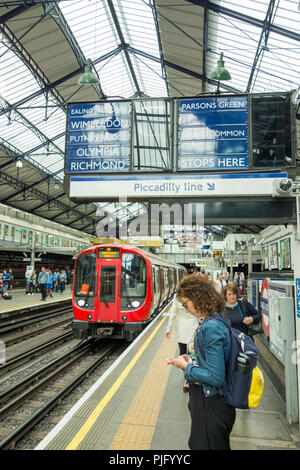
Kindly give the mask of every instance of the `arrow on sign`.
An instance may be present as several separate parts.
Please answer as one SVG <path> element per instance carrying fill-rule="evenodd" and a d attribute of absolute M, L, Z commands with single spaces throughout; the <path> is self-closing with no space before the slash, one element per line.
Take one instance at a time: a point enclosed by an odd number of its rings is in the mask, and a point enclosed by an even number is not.
<path fill-rule="evenodd" d="M 215 190 L 215 183 L 207 183 L 207 189 L 210 190 Z"/>

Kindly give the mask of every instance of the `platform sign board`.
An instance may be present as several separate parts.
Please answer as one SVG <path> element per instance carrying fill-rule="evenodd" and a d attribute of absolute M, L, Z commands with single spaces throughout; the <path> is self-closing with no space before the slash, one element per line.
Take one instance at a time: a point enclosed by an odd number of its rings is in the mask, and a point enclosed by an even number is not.
<path fill-rule="evenodd" d="M 113 199 L 124 197 L 137 199 L 141 198 L 146 199 L 166 197 L 176 198 L 201 196 L 210 197 L 240 197 L 241 193 L 244 196 L 272 196 L 274 180 L 284 178 L 288 175 L 284 173 L 225 174 L 223 173 L 211 175 L 205 174 L 192 174 L 134 175 L 96 175 L 84 176 L 78 175 L 70 177 L 70 197 L 75 198 L 99 200 L 110 198 Z"/>
<path fill-rule="evenodd" d="M 300 318 L 300 278 L 296 278 L 295 280 L 296 286 L 296 309 L 297 317 Z"/>
<path fill-rule="evenodd" d="M 69 104 L 68 108 L 67 117 L 66 148 L 65 173 L 70 174 L 88 174 L 109 173 L 129 171 L 130 166 L 129 162 L 131 143 L 131 102 L 127 101 L 120 102 L 107 102 L 91 103 Z"/>
<path fill-rule="evenodd" d="M 194 171 L 209 170 L 227 170 L 234 169 L 239 170 L 248 168 L 248 105 L 247 96 L 224 96 L 220 97 L 214 97 L 183 99 L 179 99 L 178 118 L 178 169 Z"/>

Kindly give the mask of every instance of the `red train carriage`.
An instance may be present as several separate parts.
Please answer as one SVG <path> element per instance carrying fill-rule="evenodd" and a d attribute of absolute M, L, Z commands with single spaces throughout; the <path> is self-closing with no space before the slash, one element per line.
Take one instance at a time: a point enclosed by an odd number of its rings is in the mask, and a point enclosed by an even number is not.
<path fill-rule="evenodd" d="M 75 266 L 73 288 L 73 333 L 76 338 L 86 338 L 90 336 L 96 338 L 104 337 L 134 339 L 144 327 L 162 308 L 174 294 L 176 286 L 185 271 L 183 267 L 129 245 L 106 244 L 90 247 L 77 256 Z"/>

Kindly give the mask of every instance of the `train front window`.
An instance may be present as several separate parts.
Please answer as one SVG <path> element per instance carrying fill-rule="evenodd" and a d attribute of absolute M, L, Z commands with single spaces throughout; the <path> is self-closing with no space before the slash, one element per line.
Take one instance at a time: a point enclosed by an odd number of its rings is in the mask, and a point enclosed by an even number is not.
<path fill-rule="evenodd" d="M 146 264 L 144 259 L 138 255 L 127 253 L 123 253 L 122 258 L 121 288 L 121 310 L 133 310 L 139 308 L 144 302 L 146 294 Z"/>
<path fill-rule="evenodd" d="M 115 293 L 116 271 L 116 267 L 107 267 L 102 266 L 101 271 L 101 279 L 100 283 L 101 287 L 100 292 L 100 302 L 110 303 L 114 303 L 115 301 Z"/>
<path fill-rule="evenodd" d="M 92 253 L 85 253 L 78 257 L 76 264 L 75 270 L 74 287 L 74 294 L 77 305 L 82 308 L 89 309 L 94 309 L 95 293 L 95 287 L 96 265 L 96 255 L 93 251 Z"/>

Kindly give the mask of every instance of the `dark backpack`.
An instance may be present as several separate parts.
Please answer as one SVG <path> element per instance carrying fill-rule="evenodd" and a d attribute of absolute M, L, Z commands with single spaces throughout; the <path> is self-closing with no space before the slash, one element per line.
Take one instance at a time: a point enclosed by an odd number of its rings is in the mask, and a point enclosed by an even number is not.
<path fill-rule="evenodd" d="M 228 361 L 226 364 L 225 381 L 225 385 L 219 389 L 219 393 L 224 396 L 225 400 L 231 405 L 236 408 L 245 409 L 249 409 L 249 403 L 248 398 L 252 380 L 252 372 L 257 363 L 258 351 L 256 345 L 250 337 L 244 333 L 232 327 L 229 319 L 225 319 L 218 317 L 214 317 L 208 318 L 203 324 L 213 318 L 215 318 L 225 324 L 230 331 L 231 345 Z M 203 358 L 205 359 L 202 331 L 197 337 L 198 339 L 197 343 Z"/>
<path fill-rule="evenodd" d="M 3 294 L 2 298 L 6 300 L 11 300 L 12 298 L 12 296 L 8 294 L 4 293 L 6 294 Z"/>

